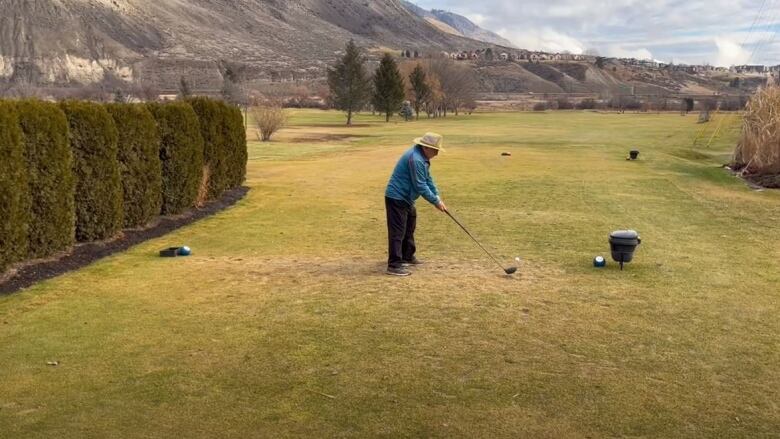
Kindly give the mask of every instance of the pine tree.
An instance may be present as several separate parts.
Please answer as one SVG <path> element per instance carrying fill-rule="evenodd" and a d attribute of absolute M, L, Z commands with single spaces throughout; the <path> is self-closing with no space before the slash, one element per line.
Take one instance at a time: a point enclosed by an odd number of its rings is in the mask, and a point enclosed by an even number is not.
<path fill-rule="evenodd" d="M 417 119 L 419 119 L 419 113 L 421 109 L 430 98 L 431 96 L 431 89 L 427 82 L 427 76 L 422 66 L 418 63 L 412 73 L 410 74 L 409 79 L 413 96 L 412 103 Z"/>
<path fill-rule="evenodd" d="M 400 108 L 404 100 L 404 82 L 394 58 L 387 52 L 383 57 L 378 68 L 374 76 L 374 93 L 372 101 L 375 108 L 386 115 L 386 122 L 389 121 L 391 115 L 397 112 Z"/>
<path fill-rule="evenodd" d="M 371 89 L 369 80 L 364 66 L 365 60 L 359 49 L 351 39 L 347 45 L 345 54 L 328 72 L 328 82 L 331 94 L 331 98 L 335 108 L 347 112 L 347 125 L 351 125 L 353 113 L 364 107 L 370 96 Z"/>
<path fill-rule="evenodd" d="M 179 98 L 183 100 L 189 99 L 192 95 L 192 94 L 189 83 L 186 78 L 182 76 L 180 79 L 179 92 Z"/>

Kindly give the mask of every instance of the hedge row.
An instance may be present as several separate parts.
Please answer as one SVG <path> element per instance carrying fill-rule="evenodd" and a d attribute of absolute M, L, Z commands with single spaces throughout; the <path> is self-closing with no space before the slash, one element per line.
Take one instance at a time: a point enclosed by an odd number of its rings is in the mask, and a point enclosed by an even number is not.
<path fill-rule="evenodd" d="M 0 102 L 0 218 L 2 222 L 0 226 L 0 271 L 4 270 L 10 264 L 25 258 L 27 251 L 28 212 L 30 203 L 26 169 L 23 151 L 23 140 L 17 112 L 13 104 L 6 102 Z"/>
<path fill-rule="evenodd" d="M 29 258 L 41 258 L 67 250 L 77 241 L 103 240 L 117 235 L 123 228 L 143 227 L 158 215 L 178 214 L 208 199 L 218 198 L 224 191 L 240 186 L 244 182 L 247 152 L 242 114 L 237 108 L 209 99 L 198 98 L 187 102 L 140 104 L 101 104 L 73 101 L 57 104 L 38 101 L 0 101 L 0 239 L 0 275 L 10 264 Z"/>
<path fill-rule="evenodd" d="M 70 132 L 69 138 L 74 157 L 74 165 L 73 170 L 76 182 L 75 202 L 76 220 L 76 239 L 83 242 L 107 239 L 115 235 L 123 228 L 123 203 L 119 164 L 117 158 L 118 132 L 113 120 L 103 105 L 89 102 L 68 101 L 60 104 L 68 120 Z"/>
<path fill-rule="evenodd" d="M 245 171 L 247 159 L 246 146 L 246 139 L 243 122 L 243 116 L 239 109 L 226 103 L 205 98 L 194 98 L 189 100 L 199 119 L 201 135 L 204 141 L 204 164 L 207 171 L 204 175 L 206 182 L 208 199 L 218 199 L 225 190 L 242 185 L 245 178 Z"/>
<path fill-rule="evenodd" d="M 70 148 L 68 122 L 64 113 L 57 104 L 31 100 L 17 102 L 16 106 L 24 138 L 31 203 L 28 233 L 29 251 L 27 257 L 32 258 L 43 258 L 67 249 L 74 244 L 75 210 L 74 198 L 75 188 L 75 179 L 73 173 L 73 154 Z"/>
<path fill-rule="evenodd" d="M 160 156 L 162 164 L 162 214 L 167 215 L 180 213 L 196 204 L 199 190 L 203 181 L 204 169 L 204 143 L 201 135 L 198 118 L 191 105 L 185 102 L 177 102 L 169 104 L 149 104 L 149 107 L 157 122 L 161 139 Z"/>
<path fill-rule="evenodd" d="M 116 126 L 118 133 L 118 159 L 121 178 L 124 209 L 124 228 L 142 227 L 161 213 L 162 199 L 162 167 L 160 159 L 160 137 L 155 119 L 144 104 L 111 104 L 106 107 Z"/>

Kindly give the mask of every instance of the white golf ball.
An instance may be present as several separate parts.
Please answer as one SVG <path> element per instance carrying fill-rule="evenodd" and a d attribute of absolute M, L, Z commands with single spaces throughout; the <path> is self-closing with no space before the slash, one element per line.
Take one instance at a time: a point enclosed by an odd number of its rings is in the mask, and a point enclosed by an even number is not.
<path fill-rule="evenodd" d="M 521 259 L 519 256 L 514 259 L 518 262 L 522 261 L 521 260 Z"/>

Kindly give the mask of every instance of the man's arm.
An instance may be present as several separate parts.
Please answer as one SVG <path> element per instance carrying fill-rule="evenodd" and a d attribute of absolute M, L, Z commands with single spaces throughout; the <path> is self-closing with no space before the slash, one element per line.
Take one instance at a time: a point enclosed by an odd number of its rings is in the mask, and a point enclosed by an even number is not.
<path fill-rule="evenodd" d="M 442 211 L 446 211 L 446 206 L 439 196 L 437 188 L 426 168 L 425 163 L 411 159 L 413 166 L 412 180 L 418 193 L 420 193 L 422 197 Z"/>

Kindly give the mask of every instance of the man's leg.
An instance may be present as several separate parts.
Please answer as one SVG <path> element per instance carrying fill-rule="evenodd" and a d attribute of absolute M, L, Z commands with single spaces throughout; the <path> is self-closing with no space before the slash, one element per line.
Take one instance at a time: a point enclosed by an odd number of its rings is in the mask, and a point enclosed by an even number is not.
<path fill-rule="evenodd" d="M 414 235 L 416 228 L 416 223 L 417 215 L 415 206 L 410 207 L 406 220 L 405 234 L 403 239 L 402 248 L 402 256 L 404 261 L 411 261 L 415 260 L 416 247 L 415 244 Z"/>
<path fill-rule="evenodd" d="M 387 215 L 388 237 L 388 268 L 401 268 L 403 256 L 402 251 L 405 234 L 408 215 L 408 208 L 405 202 L 391 199 L 386 197 L 385 202 Z"/>

